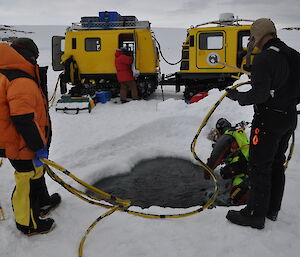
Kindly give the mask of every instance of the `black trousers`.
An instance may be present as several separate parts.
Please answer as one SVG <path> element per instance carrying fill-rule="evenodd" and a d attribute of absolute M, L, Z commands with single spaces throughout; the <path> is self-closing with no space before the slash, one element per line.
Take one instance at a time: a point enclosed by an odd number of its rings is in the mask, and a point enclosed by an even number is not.
<path fill-rule="evenodd" d="M 284 191 L 285 181 L 285 169 L 284 164 L 286 159 L 285 154 L 288 148 L 289 141 L 297 125 L 297 113 L 295 108 L 287 112 L 277 110 L 265 109 L 260 111 L 256 111 L 253 119 L 250 139 L 249 162 L 250 191 L 247 206 L 249 209 L 254 211 L 254 215 L 264 216 L 271 211 L 280 211 Z"/>

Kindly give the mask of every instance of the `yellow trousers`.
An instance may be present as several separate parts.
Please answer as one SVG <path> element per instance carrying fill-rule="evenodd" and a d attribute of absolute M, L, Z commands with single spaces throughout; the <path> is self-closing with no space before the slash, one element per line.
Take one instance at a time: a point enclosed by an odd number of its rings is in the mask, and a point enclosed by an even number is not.
<path fill-rule="evenodd" d="M 12 204 L 16 222 L 21 225 L 25 226 L 29 226 L 31 222 L 36 229 L 36 215 L 34 215 L 32 193 L 31 194 L 32 189 L 31 187 L 32 181 L 39 179 L 44 175 L 44 169 L 42 165 L 34 170 L 26 172 L 21 172 L 15 171 L 15 179 L 16 185 L 12 197 Z"/>

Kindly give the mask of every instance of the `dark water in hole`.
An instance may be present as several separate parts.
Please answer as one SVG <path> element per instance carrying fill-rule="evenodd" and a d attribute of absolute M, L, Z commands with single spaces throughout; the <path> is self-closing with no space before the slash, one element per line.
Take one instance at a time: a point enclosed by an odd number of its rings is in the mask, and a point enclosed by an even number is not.
<path fill-rule="evenodd" d="M 104 178 L 93 185 L 106 192 L 123 199 L 128 199 L 132 201 L 132 205 L 147 208 L 151 206 L 155 206 L 179 208 L 185 208 L 205 204 L 214 190 L 214 184 L 212 180 L 205 180 L 203 177 L 203 168 L 187 160 L 176 158 L 158 158 L 150 160 L 145 160 L 140 162 L 128 173 Z M 229 197 L 229 189 L 230 180 L 225 180 L 218 178 L 220 190 L 219 195 L 214 205 L 229 205 L 228 199 Z"/>

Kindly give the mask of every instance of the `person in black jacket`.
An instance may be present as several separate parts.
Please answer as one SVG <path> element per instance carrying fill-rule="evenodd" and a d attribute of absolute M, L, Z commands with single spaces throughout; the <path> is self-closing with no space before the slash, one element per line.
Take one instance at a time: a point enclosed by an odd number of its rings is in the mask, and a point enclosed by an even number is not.
<path fill-rule="evenodd" d="M 255 21 L 252 25 L 250 31 L 250 47 L 257 47 L 262 51 L 255 56 L 252 64 L 251 81 L 252 89 L 246 92 L 240 92 L 236 90 L 228 90 L 228 97 L 233 100 L 237 100 L 240 105 L 254 105 L 254 114 L 252 125 L 250 138 L 249 161 L 250 191 L 248 201 L 246 207 L 239 211 L 230 210 L 226 217 L 230 222 L 244 226 L 248 226 L 259 229 L 263 229 L 265 224 L 265 218 L 276 221 L 281 205 L 285 183 L 285 169 L 284 164 L 286 159 L 285 154 L 288 147 L 289 140 L 297 125 L 297 115 L 296 106 L 298 102 L 299 78 L 295 70 L 295 64 L 300 61 L 299 53 L 295 50 L 289 47 L 277 37 L 275 25 L 270 19 L 262 18 Z"/>

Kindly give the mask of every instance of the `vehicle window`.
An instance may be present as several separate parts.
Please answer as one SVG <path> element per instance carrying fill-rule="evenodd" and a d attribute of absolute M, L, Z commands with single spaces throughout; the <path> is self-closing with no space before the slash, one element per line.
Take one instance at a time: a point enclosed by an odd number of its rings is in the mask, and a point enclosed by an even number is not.
<path fill-rule="evenodd" d="M 194 35 L 191 35 L 190 38 L 190 42 L 189 40 L 190 47 L 194 47 Z"/>
<path fill-rule="evenodd" d="M 221 32 L 215 32 L 213 33 L 201 33 L 199 36 L 199 40 L 200 44 L 199 45 L 199 49 L 204 50 L 215 50 L 222 49 L 223 47 L 223 33 Z"/>
<path fill-rule="evenodd" d="M 76 49 L 77 47 L 77 42 L 76 38 L 72 38 L 72 49 Z"/>
<path fill-rule="evenodd" d="M 243 36 L 242 39 L 242 48 L 247 48 L 247 46 L 249 42 L 249 36 Z"/>
<path fill-rule="evenodd" d="M 250 35 L 250 31 L 249 30 L 245 30 L 243 31 L 239 31 L 238 34 L 238 51 L 241 50 L 246 49 L 248 44 Z"/>
<path fill-rule="evenodd" d="M 119 37 L 119 49 L 120 47 L 124 47 L 129 51 L 133 51 L 135 50 L 135 46 L 134 35 L 131 33 L 127 33 L 129 34 L 120 34 Z"/>
<path fill-rule="evenodd" d="M 85 50 L 88 51 L 100 51 L 101 49 L 101 42 L 100 38 L 86 38 L 85 41 Z"/>
<path fill-rule="evenodd" d="M 65 50 L 65 39 L 62 39 L 61 42 L 60 46 L 61 52 L 64 52 Z"/>

